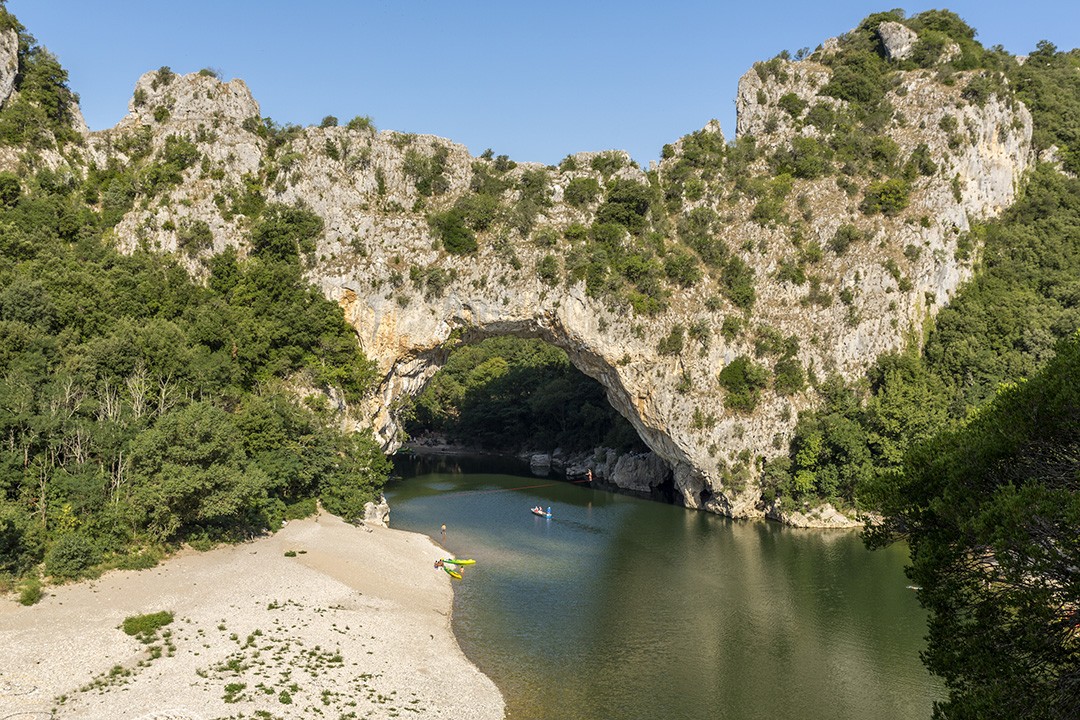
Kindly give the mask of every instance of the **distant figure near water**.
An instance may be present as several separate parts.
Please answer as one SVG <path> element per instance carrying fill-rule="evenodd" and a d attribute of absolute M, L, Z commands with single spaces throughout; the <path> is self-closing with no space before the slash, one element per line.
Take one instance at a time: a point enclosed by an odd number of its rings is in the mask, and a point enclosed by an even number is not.
<path fill-rule="evenodd" d="M 593 474 L 591 468 L 587 469 L 586 476 L 586 482 L 591 483 L 593 480 Z"/>

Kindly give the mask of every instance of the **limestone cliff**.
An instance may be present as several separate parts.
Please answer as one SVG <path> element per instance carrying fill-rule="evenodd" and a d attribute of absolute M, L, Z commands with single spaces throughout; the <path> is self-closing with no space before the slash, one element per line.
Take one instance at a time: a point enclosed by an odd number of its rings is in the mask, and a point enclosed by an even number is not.
<path fill-rule="evenodd" d="M 810 390 L 769 386 L 750 410 L 729 410 L 718 372 L 742 356 L 774 372 L 782 361 L 813 379 L 833 373 L 854 379 L 882 353 L 903 347 L 971 274 L 971 259 L 957 245 L 974 220 L 992 216 L 1011 203 L 1030 158 L 1031 118 L 1004 90 L 972 102 L 962 94 L 971 72 L 946 85 L 930 70 L 899 71 L 886 96 L 890 112 L 874 135 L 892 167 L 920 167 L 907 176 L 905 206 L 869 212 L 865 201 L 884 179 L 879 170 L 779 171 L 796 140 L 824 137 L 810 113 L 843 112 L 847 101 L 822 94 L 834 71 L 816 56 L 797 62 L 778 59 L 748 72 L 738 85 L 738 143 L 726 145 L 717 122 L 665 148 L 663 161 L 646 173 L 622 153 L 581 153 L 556 168 L 470 155 L 465 148 L 437 137 L 375 131 L 364 121 L 346 127 L 270 128 L 259 120 L 260 109 L 242 81 L 222 82 L 210 73 L 176 76 L 158 70 L 139 78 L 127 117 L 113 129 L 91 134 L 76 153 L 42 153 L 42 163 L 81 171 L 91 164 L 155 162 L 175 136 L 195 145 L 200 159 L 183 170 L 183 181 L 140 198 L 114 229 L 121 247 L 145 246 L 181 255 L 193 274 L 205 274 L 205 259 L 230 245 L 247 252 L 245 197 L 305 206 L 323 218 L 326 228 L 306 269 L 311 280 L 342 306 L 366 354 L 377 363 L 383 381 L 357 417 L 372 426 L 389 451 L 399 444 L 395 410 L 403 396 L 418 393 L 444 360 L 450 344 L 497 334 L 537 336 L 565 349 L 576 366 L 605 386 L 608 398 L 670 469 L 678 499 L 687 506 L 741 518 L 763 515 L 757 476 L 762 459 L 784 451 L 800 410 L 814 403 Z M 648 308 L 633 304 L 644 286 L 631 274 L 592 286 L 591 265 L 574 264 L 587 250 L 582 230 L 610 211 L 612 189 L 638 183 L 654 199 L 636 216 L 645 226 L 622 237 L 613 253 L 643 252 L 645 270 L 663 287 Z M 439 234 L 437 217 L 457 207 L 479 244 L 475 253 L 452 254 Z M 701 272 L 686 283 L 654 271 L 671 257 L 689 259 Z M 205 223 L 213 240 L 203 247 L 184 246 L 180 234 L 195 223 Z M 753 285 L 751 302 L 732 295 L 730 274 L 739 274 Z M 737 174 L 731 160 L 752 136 L 755 145 Z M 492 203 L 486 215 L 461 202 L 481 196 Z M 712 165 L 701 159 L 704 146 L 727 159 Z M 710 265 L 709 248 L 721 258 Z M 611 475 L 639 478 L 637 471 Z"/>

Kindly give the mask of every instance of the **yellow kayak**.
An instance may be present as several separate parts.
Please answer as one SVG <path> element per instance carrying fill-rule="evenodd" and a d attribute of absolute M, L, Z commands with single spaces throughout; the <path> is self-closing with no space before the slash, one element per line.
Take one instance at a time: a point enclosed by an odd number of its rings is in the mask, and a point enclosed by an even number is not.
<path fill-rule="evenodd" d="M 447 574 L 456 579 L 462 579 L 462 575 L 458 572 L 449 567 L 445 566 L 443 568 Z"/>

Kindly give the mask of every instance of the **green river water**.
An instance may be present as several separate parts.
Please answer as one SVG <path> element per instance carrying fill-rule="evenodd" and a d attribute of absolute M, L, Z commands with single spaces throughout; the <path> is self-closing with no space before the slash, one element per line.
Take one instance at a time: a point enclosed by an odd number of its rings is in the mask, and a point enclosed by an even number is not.
<path fill-rule="evenodd" d="M 919 661 L 926 620 L 903 573 L 907 550 L 901 545 L 870 553 L 853 532 L 795 530 L 764 522 L 743 522 L 529 474 L 524 465 L 491 459 L 421 458 L 396 461 L 401 478 L 387 485 L 392 527 L 427 534 L 457 556 L 477 559 L 455 586 L 453 626 L 463 651 L 504 692 L 509 720 L 844 719 L 904 720 L 929 717 L 939 690 Z M 534 505 L 552 506 L 553 518 L 541 519 L 528 511 Z"/>

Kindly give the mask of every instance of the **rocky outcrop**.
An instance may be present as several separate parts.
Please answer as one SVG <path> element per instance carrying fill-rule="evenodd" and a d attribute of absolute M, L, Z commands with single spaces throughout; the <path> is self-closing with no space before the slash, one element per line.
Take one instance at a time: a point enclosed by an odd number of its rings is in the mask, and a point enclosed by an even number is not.
<path fill-rule="evenodd" d="M 19 43 L 18 32 L 13 28 L 0 32 L 0 108 L 4 107 L 14 90 L 19 64 L 18 51 Z"/>
<path fill-rule="evenodd" d="M 833 106 L 839 105 L 840 101 L 818 95 L 818 91 L 830 80 L 831 74 L 826 66 L 807 62 L 793 62 L 776 58 L 768 64 L 758 63 L 740 78 L 737 90 L 736 103 L 737 121 L 736 136 L 771 137 L 790 137 L 796 118 L 779 107 L 780 98 L 792 94 L 809 107 L 817 103 Z"/>
<path fill-rule="evenodd" d="M 389 527 L 390 508 L 386 500 L 385 496 L 380 495 L 378 502 L 366 502 L 364 508 L 364 514 L 362 519 L 364 523 L 380 524 L 385 527 Z"/>
<path fill-rule="evenodd" d="M 886 21 L 879 24 L 877 31 L 879 37 L 887 59 L 894 60 L 904 60 L 910 55 L 918 38 L 917 33 L 899 22 Z"/>
<path fill-rule="evenodd" d="M 812 261 L 813 283 L 795 283 L 778 272 L 796 249 L 793 224 L 755 220 L 753 198 L 714 184 L 671 211 L 659 244 L 676 243 L 673 227 L 684 214 L 703 207 L 722 219 L 711 232 L 753 273 L 757 303 L 748 312 L 726 300 L 718 274 L 708 274 L 689 288 L 674 287 L 665 311 L 637 315 L 622 301 L 588 292 L 583 282 L 569 279 L 564 262 L 577 251 L 566 231 L 593 221 L 598 204 L 565 203 L 565 192 L 572 181 L 663 183 L 680 161 L 681 142 L 650 178 L 623 154 L 580 154 L 558 169 L 470 156 L 466 148 L 437 137 L 373 131 L 364 125 L 298 129 L 272 142 L 258 119 L 259 107 L 241 81 L 224 83 L 209 75 L 169 76 L 158 71 L 139 78 L 128 116 L 113 130 L 91 134 L 86 153 L 92 163 L 132 157 L 134 140 L 145 135 L 156 154 L 172 134 L 194 141 L 202 160 L 185 171 L 183 183 L 137 204 L 114 230 L 120 246 L 179 251 L 178 229 L 195 220 L 208 224 L 213 246 L 183 255 L 196 275 L 208 255 L 234 245 L 244 254 L 249 223 L 238 200 L 253 183 L 269 202 L 301 203 L 324 219 L 325 230 L 307 266 L 310 279 L 340 305 L 382 378 L 374 395 L 354 412 L 355 422 L 372 426 L 388 451 L 400 444 L 397 409 L 405 396 L 418 394 L 456 344 L 501 334 L 538 337 L 565 349 L 572 363 L 603 386 L 612 405 L 631 422 L 653 455 L 616 459 L 601 475 L 620 486 L 651 493 L 663 484 L 683 505 L 737 517 L 763 516 L 756 474 L 763 459 L 781 452 L 801 410 L 814 404 L 812 392 L 764 393 L 753 412 L 726 411 L 717 372 L 742 355 L 772 368 L 777 358 L 757 350 L 767 334 L 798 339 L 794 358 L 807 373 L 855 378 L 881 353 L 902 347 L 971 274 L 971 264 L 957 253 L 958 240 L 974 219 L 989 217 L 1011 203 L 1030 154 L 1031 119 L 1022 105 L 992 96 L 980 107 L 961 98 L 962 81 L 946 87 L 925 71 L 903 73 L 887 97 L 896 111 L 885 129 L 903 160 L 925 145 L 937 166 L 932 174 L 913 180 L 909 206 L 892 217 L 859 212 L 859 187 L 844 189 L 835 175 L 795 181 L 781 208 L 785 217 L 799 217 L 797 243 L 822 253 L 842 225 L 856 228 L 861 240 L 845 251 Z M 798 121 L 817 103 L 843 108 L 842 101 L 817 95 L 832 73 L 821 63 L 779 61 L 746 74 L 740 84 L 738 134 L 754 134 L 761 155 L 746 173 L 767 176 L 769 154 L 814 127 Z M 484 174 L 499 179 L 499 221 L 479 231 L 476 255 L 449 255 L 427 217 L 452 206 Z M 504 219 L 523 217 L 522 198 L 539 173 L 549 186 L 545 196 L 531 201 L 528 224 Z M 702 328 L 674 350 L 659 343 L 676 329 Z M 550 255 L 560 273 L 557 281 L 540 270 Z M 438 190 L 417 180 L 437 168 Z M 727 319 L 736 319 L 737 333 L 721 333 Z M 718 124 L 705 130 L 722 139 Z"/>
<path fill-rule="evenodd" d="M 800 510 L 791 509 L 787 510 L 774 503 L 767 506 L 765 513 L 766 517 L 792 527 L 824 529 L 853 529 L 863 527 L 865 523 L 863 518 L 850 516 L 840 512 L 832 504 L 828 503 L 818 507 L 805 507 Z"/>
<path fill-rule="evenodd" d="M 665 461 L 654 453 L 628 453 L 622 454 L 610 449 L 606 449 L 594 472 L 594 477 L 628 491 L 649 495 L 654 495 L 665 485 L 673 481 L 672 471 Z"/>

